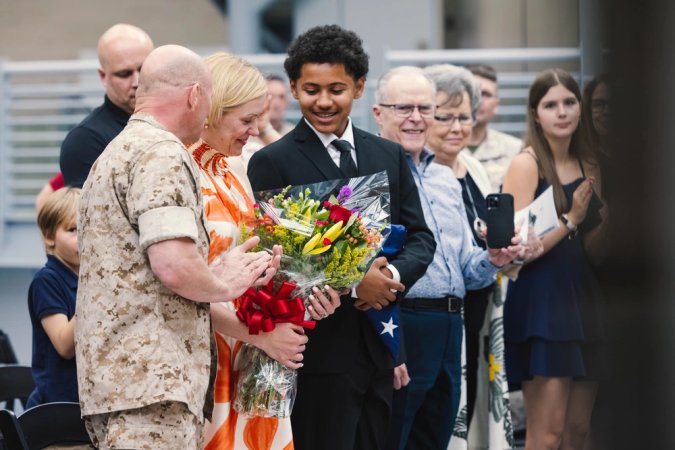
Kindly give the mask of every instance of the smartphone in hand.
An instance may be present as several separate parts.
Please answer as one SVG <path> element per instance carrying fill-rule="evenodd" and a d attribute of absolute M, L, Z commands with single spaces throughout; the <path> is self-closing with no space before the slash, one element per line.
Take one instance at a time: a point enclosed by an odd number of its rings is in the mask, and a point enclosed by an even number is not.
<path fill-rule="evenodd" d="M 511 240 L 514 236 L 514 203 L 512 194 L 502 193 L 489 194 L 486 198 L 487 208 L 487 246 L 490 248 L 503 248 L 511 245 Z"/>

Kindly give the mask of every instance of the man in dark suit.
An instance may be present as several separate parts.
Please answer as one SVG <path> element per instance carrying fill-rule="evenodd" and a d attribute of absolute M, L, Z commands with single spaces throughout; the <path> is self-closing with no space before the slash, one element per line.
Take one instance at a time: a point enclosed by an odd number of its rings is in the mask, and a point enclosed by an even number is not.
<path fill-rule="evenodd" d="M 310 29 L 291 44 L 285 64 L 293 96 L 298 100 L 303 116 L 295 129 L 281 139 L 253 155 L 248 165 L 248 175 L 255 191 L 387 171 L 391 197 L 391 222 L 404 225 L 407 229 L 406 247 L 393 259 L 377 258 L 353 293 L 342 297 L 343 306 L 308 333 L 309 341 L 299 373 L 298 394 L 292 415 L 294 445 L 297 450 L 325 450 L 380 449 L 384 446 L 391 410 L 394 360 L 369 323 L 363 310 L 370 308 L 380 309 L 394 301 L 424 273 L 434 254 L 435 241 L 424 220 L 417 190 L 401 146 L 353 127 L 349 116 L 353 101 L 362 96 L 368 67 L 368 57 L 363 50 L 361 39 L 354 33 L 333 25 Z"/>

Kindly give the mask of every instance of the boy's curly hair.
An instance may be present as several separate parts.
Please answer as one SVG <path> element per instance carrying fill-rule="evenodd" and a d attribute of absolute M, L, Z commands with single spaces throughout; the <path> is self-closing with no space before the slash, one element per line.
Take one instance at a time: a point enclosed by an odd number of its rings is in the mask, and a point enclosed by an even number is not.
<path fill-rule="evenodd" d="M 302 66 L 307 63 L 316 63 L 343 64 L 346 71 L 355 81 L 366 76 L 368 69 L 368 56 L 363 49 L 361 38 L 352 31 L 346 30 L 336 25 L 325 25 L 312 28 L 299 36 L 292 42 L 288 50 L 288 56 L 284 63 L 284 67 L 290 80 L 295 81 L 300 78 Z"/>

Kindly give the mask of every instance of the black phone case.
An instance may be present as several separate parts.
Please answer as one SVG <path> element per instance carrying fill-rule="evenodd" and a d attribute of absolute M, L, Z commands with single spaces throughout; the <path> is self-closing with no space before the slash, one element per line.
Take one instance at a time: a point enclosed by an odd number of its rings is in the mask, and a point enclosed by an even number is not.
<path fill-rule="evenodd" d="M 511 245 L 511 240 L 514 236 L 514 215 L 513 196 L 510 194 L 501 193 L 499 194 L 489 194 L 486 199 L 487 207 L 487 244 L 489 248 L 503 248 Z M 491 198 L 498 198 L 498 206 L 492 206 Z"/>

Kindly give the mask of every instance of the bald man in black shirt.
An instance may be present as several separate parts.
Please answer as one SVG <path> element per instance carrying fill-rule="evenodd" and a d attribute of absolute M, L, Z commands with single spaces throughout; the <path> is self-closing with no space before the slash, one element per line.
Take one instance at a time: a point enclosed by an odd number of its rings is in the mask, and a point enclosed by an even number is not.
<path fill-rule="evenodd" d="M 139 73 L 144 60 L 154 47 L 151 39 L 146 32 L 139 28 L 128 24 L 116 24 L 100 36 L 97 49 L 100 65 L 98 72 L 106 92 L 103 104 L 95 109 L 79 124 L 69 132 L 61 146 L 60 165 L 65 185 L 81 187 L 86 179 L 93 164 L 111 140 L 121 132 L 134 110 Z"/>

